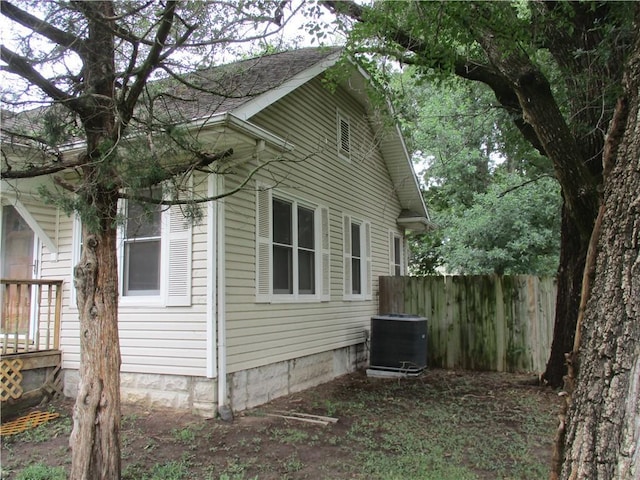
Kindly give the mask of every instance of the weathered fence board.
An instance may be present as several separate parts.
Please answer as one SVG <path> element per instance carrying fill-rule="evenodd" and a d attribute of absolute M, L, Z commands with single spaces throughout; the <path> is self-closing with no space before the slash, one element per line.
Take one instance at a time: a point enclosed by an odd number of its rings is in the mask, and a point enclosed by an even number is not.
<path fill-rule="evenodd" d="M 379 314 L 404 313 L 422 316 L 428 319 L 428 365 L 441 368 L 500 371 L 544 371 L 551 346 L 555 309 L 556 283 L 553 277 L 517 276 L 493 276 L 380 277 Z"/>

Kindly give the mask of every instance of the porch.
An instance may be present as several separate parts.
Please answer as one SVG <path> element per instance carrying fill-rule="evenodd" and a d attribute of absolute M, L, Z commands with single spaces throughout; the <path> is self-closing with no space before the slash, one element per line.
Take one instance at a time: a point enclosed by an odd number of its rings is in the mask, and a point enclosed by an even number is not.
<path fill-rule="evenodd" d="M 62 303 L 62 280 L 34 280 L 0 279 L 0 303 L 1 307 L 0 332 L 1 345 L 0 364 L 0 396 L 3 418 L 21 409 L 37 404 L 45 397 L 51 397 L 61 392 L 61 353 L 59 349 L 60 322 Z"/>
<path fill-rule="evenodd" d="M 36 352 L 59 348 L 60 319 L 62 304 L 62 290 L 63 280 L 9 279 L 0 279 L 0 303 L 2 307 L 2 316 L 0 322 L 1 354 Z"/>

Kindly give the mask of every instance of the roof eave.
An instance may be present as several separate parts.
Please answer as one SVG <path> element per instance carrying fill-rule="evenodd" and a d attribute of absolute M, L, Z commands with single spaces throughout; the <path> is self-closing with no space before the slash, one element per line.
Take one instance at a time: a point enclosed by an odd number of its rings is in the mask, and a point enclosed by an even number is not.
<path fill-rule="evenodd" d="M 434 225 L 425 217 L 421 216 L 416 216 L 412 217 L 401 217 L 396 220 L 397 224 L 404 229 L 409 231 L 412 233 L 425 233 L 434 229 Z"/>
<path fill-rule="evenodd" d="M 264 141 L 267 146 L 283 153 L 293 151 L 295 148 L 293 144 L 261 127 L 238 117 L 234 113 L 224 112 L 207 118 L 194 120 L 185 125 L 188 129 L 198 129 L 204 132 L 211 131 L 215 131 L 223 127 L 228 128 L 233 131 L 258 141 Z"/>

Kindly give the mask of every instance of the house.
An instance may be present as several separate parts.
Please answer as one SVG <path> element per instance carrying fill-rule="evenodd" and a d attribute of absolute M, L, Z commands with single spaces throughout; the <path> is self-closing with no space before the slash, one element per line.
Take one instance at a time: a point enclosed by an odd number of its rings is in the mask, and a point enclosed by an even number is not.
<path fill-rule="evenodd" d="M 189 410 L 212 417 L 221 405 L 238 411 L 264 403 L 273 398 L 313 386 L 365 365 L 370 318 L 377 313 L 378 276 L 405 273 L 407 264 L 405 233 L 426 229 L 429 218 L 402 138 L 384 103 L 371 101 L 367 75 L 353 65 L 334 76 L 341 53 L 339 49 L 307 48 L 238 62 L 215 79 L 217 91 L 226 88 L 223 96 L 185 90 L 173 91 L 164 114 L 173 116 L 214 150 L 230 152 L 215 174 L 195 173 L 189 182 L 193 195 L 212 196 L 237 190 L 234 194 L 206 205 L 201 223 L 185 222 L 179 206 L 145 215 L 142 221 L 136 203 L 122 204 L 129 219 L 122 224 L 119 246 L 121 296 L 119 310 L 119 329 L 122 359 L 121 389 L 123 401 Z M 80 360 L 79 331 L 72 272 L 81 249 L 79 221 L 42 202 L 38 192 L 40 178 L 2 182 L 2 277 L 30 278 L 34 264 L 33 278 L 63 280 L 59 341 L 66 396 L 76 395 Z M 81 146 L 71 143 L 63 147 L 70 151 Z M 215 82 L 203 73 L 202 81 Z"/>

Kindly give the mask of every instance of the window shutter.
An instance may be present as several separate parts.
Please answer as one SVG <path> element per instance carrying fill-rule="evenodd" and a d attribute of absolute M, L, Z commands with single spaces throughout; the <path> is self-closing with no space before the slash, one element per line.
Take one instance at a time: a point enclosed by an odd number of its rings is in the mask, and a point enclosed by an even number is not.
<path fill-rule="evenodd" d="M 167 306 L 191 306 L 192 234 L 192 223 L 190 219 L 184 217 L 180 205 L 174 205 L 169 208 L 168 233 L 166 237 L 168 242 L 167 252 L 168 258 L 167 264 L 168 268 L 167 300 L 166 302 Z"/>
<path fill-rule="evenodd" d="M 345 215 L 343 219 L 343 234 L 344 270 L 344 295 L 352 295 L 351 264 L 351 219 L 349 216 Z"/>
<path fill-rule="evenodd" d="M 271 245 L 270 241 L 271 237 L 271 190 L 258 187 L 256 201 L 256 302 L 266 302 L 270 301 L 271 289 Z"/>
<path fill-rule="evenodd" d="M 321 301 L 329 301 L 330 299 L 331 280 L 330 267 L 330 234 L 329 211 L 327 207 L 320 207 L 321 241 L 320 247 L 321 263 L 321 274 L 322 278 L 321 291 Z"/>
<path fill-rule="evenodd" d="M 364 222 L 364 243 L 363 262 L 365 266 L 365 270 L 363 278 L 363 292 L 365 299 L 370 300 L 372 299 L 372 267 L 371 244 L 371 224 L 368 222 Z"/>
<path fill-rule="evenodd" d="M 403 262 L 402 269 L 402 275 L 408 275 L 409 255 L 409 246 L 407 238 L 403 237 L 401 244 L 402 246 L 402 257 L 401 257 Z"/>
<path fill-rule="evenodd" d="M 117 251 L 118 283 L 118 292 L 121 298 L 124 292 L 124 240 L 126 220 L 123 223 L 118 225 L 117 232 Z M 127 217 L 127 201 L 123 199 L 118 199 L 118 215 L 126 219 Z M 82 231 L 80 234 L 80 240 L 82 243 Z M 81 256 L 80 254 L 79 261 Z"/>
<path fill-rule="evenodd" d="M 395 236 L 393 231 L 389 231 L 389 275 L 394 277 L 395 273 L 395 248 L 394 250 L 395 241 L 394 243 Z"/>

